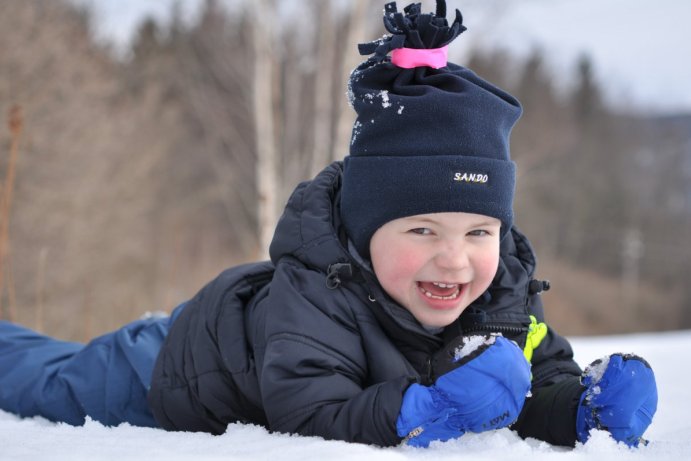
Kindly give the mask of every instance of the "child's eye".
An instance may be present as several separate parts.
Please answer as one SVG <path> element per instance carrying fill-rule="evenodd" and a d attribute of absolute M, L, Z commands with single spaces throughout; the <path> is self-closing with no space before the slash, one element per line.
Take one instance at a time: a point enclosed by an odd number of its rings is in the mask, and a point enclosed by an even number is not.
<path fill-rule="evenodd" d="M 419 235 L 429 235 L 433 232 L 428 228 L 413 228 L 408 231 Z"/>
<path fill-rule="evenodd" d="M 488 231 L 483 229 L 479 229 L 468 232 L 468 235 L 473 236 L 479 236 L 477 237 L 488 236 L 492 234 Z"/>

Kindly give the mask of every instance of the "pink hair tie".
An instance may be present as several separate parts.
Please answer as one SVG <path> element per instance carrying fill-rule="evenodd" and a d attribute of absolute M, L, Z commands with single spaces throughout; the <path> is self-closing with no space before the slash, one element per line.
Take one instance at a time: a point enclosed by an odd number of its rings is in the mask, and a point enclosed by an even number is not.
<path fill-rule="evenodd" d="M 391 62 L 395 65 L 402 68 L 412 68 L 425 66 L 437 69 L 447 65 L 448 49 L 448 45 L 439 48 L 431 49 L 398 48 L 391 51 Z"/>

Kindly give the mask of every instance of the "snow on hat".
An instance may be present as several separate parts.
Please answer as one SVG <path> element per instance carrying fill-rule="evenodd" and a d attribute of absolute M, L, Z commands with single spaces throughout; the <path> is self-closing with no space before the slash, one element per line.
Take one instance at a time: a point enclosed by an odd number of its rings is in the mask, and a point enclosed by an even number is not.
<path fill-rule="evenodd" d="M 352 133 L 349 155 L 345 158 L 341 203 L 341 215 L 347 233 L 359 253 L 369 258 L 369 242 L 375 231 L 388 221 L 413 215 L 442 212 L 469 212 L 494 217 L 502 221 L 502 236 L 510 229 L 513 219 L 513 199 L 515 184 L 515 164 L 510 160 L 509 139 L 511 130 L 521 113 L 521 105 L 514 97 L 479 77 L 469 69 L 446 61 L 446 51 L 449 43 L 465 30 L 458 9 L 453 25 L 447 24 L 445 0 L 437 0 L 436 13 L 421 14 L 421 4 L 410 4 L 400 14 L 394 1 L 385 5 L 384 25 L 391 34 L 371 43 L 360 45 L 360 54 L 375 54 L 352 71 L 349 84 L 349 99 L 357 114 Z"/>

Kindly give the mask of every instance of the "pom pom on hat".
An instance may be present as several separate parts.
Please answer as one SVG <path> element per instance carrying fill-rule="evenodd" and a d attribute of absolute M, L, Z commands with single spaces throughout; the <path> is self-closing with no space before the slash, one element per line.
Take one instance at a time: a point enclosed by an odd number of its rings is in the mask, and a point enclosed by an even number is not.
<path fill-rule="evenodd" d="M 509 157 L 509 135 L 521 112 L 521 106 L 514 97 L 479 77 L 470 70 L 452 63 L 439 66 L 439 55 L 465 28 L 459 11 L 450 27 L 446 18 L 445 0 L 437 0 L 437 13 L 421 14 L 419 3 L 408 5 L 401 14 L 393 1 L 385 6 L 384 23 L 391 35 L 359 47 L 362 54 L 375 54 L 353 71 L 349 84 L 349 98 L 357 114 L 352 133 L 349 154 L 344 161 L 344 173 L 341 197 L 341 216 L 348 235 L 360 254 L 369 258 L 369 241 L 376 230 L 388 221 L 412 215 L 442 212 L 468 212 L 495 217 L 501 221 L 503 234 L 510 229 L 513 219 L 513 199 L 515 184 L 515 165 Z M 409 55 L 402 61 L 398 49 Z"/>

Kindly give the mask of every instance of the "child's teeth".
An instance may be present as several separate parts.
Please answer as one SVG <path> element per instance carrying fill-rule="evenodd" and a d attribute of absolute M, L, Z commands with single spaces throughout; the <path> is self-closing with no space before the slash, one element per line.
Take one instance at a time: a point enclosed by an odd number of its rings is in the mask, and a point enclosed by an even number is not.
<path fill-rule="evenodd" d="M 456 286 L 456 284 L 449 284 L 438 282 L 431 282 L 434 283 L 432 284 L 441 288 L 450 288 Z"/>
<path fill-rule="evenodd" d="M 421 290 L 427 298 L 442 300 L 448 300 L 457 298 L 460 293 L 460 290 L 456 290 L 454 293 L 449 296 L 439 296 L 435 295 L 421 287 L 420 288 Z M 449 286 L 453 286 L 455 285 L 451 285 Z"/>

